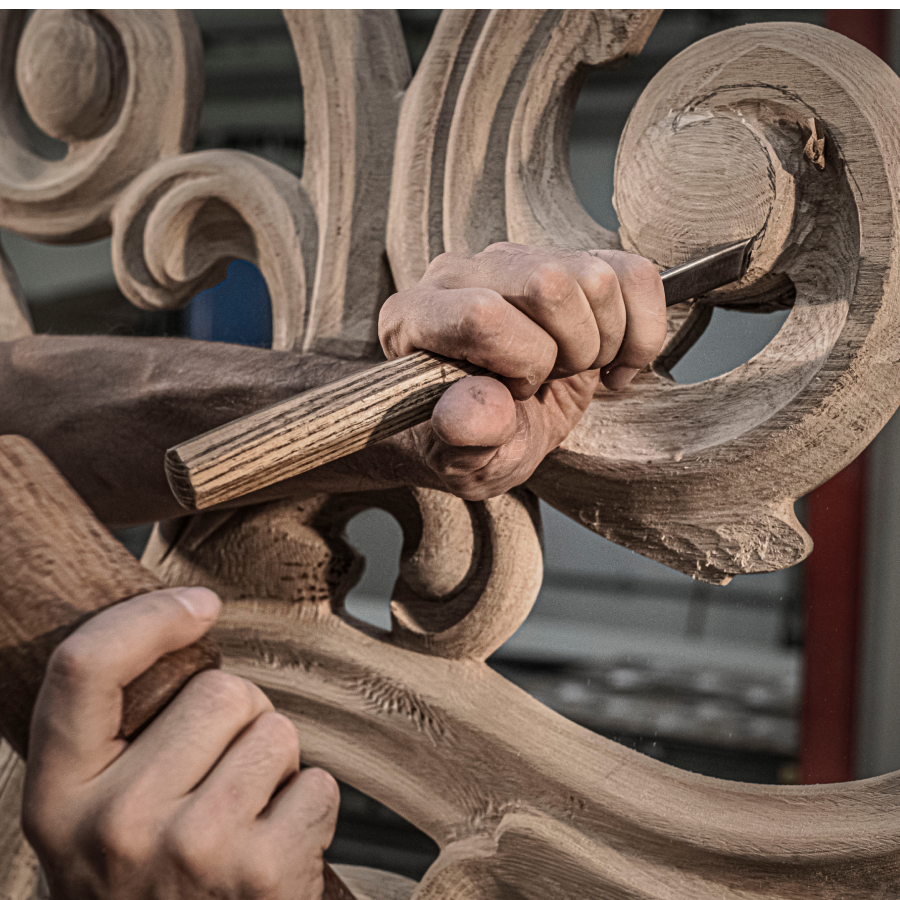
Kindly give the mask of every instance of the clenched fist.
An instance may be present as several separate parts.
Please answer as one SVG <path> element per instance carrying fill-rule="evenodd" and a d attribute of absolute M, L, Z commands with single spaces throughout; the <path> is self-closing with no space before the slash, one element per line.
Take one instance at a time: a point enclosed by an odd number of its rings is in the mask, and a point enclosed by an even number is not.
<path fill-rule="evenodd" d="M 496 373 L 501 378 L 467 377 L 451 386 L 439 400 L 431 420 L 413 431 L 413 440 L 420 455 L 447 490 L 472 501 L 497 495 L 526 480 L 548 452 L 557 447 L 580 419 L 601 379 L 606 389 L 621 390 L 660 353 L 666 334 L 666 310 L 663 286 L 657 268 L 646 259 L 620 251 L 562 251 L 501 242 L 472 257 L 449 253 L 436 257 L 417 286 L 391 296 L 382 307 L 378 332 L 386 355 L 391 360 L 421 349 L 467 360 Z"/>

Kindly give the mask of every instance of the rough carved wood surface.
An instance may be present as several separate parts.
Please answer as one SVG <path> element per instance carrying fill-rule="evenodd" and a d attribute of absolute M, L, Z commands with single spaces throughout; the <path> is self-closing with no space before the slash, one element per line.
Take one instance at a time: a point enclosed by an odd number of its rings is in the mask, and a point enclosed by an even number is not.
<path fill-rule="evenodd" d="M 846 465 L 878 431 L 900 402 L 900 384 L 893 375 L 898 316 L 893 269 L 897 243 L 896 77 L 885 64 L 850 40 L 813 26 L 779 25 L 738 28 L 694 45 L 664 68 L 645 91 L 626 127 L 616 165 L 616 198 L 623 244 L 667 267 L 720 243 L 755 236 L 754 263 L 742 285 L 670 313 L 670 340 L 657 365 L 622 396 L 601 389 L 579 426 L 532 478 L 529 486 L 563 512 L 620 544 L 705 580 L 725 582 L 734 574 L 784 568 L 806 557 L 812 544 L 793 514 L 793 502 Z M 656 13 L 496 11 L 485 17 L 459 14 L 443 19 L 401 113 L 388 244 L 402 286 L 421 275 L 429 258 L 442 249 L 474 251 L 500 239 L 577 248 L 619 245 L 617 237 L 594 224 L 579 205 L 568 177 L 566 148 L 569 116 L 585 71 L 639 50 L 654 22 Z M 739 369 L 698 385 L 676 385 L 667 373 L 709 323 L 709 304 L 759 309 L 791 303 L 790 320 L 767 349 Z M 824 167 L 806 153 L 812 119 L 825 149 Z M 443 166 L 443 184 L 435 186 L 436 162 Z"/>
<path fill-rule="evenodd" d="M 900 894 L 899 774 L 836 787 L 781 788 L 738 785 L 680 772 L 589 733 L 551 712 L 491 671 L 483 662 L 525 619 L 541 580 L 534 496 L 522 491 L 479 504 L 413 489 L 282 502 L 235 512 L 212 512 L 157 528 L 143 562 L 165 582 L 210 585 L 228 600 L 218 635 L 230 668 L 259 682 L 299 727 L 305 755 L 400 812 L 439 841 L 442 856 L 415 889 L 377 873 L 366 882 L 372 897 L 459 898 L 867 898 Z M 379 262 L 386 247 L 396 284 L 406 287 L 444 249 L 475 250 L 497 238 L 574 247 L 618 246 L 580 207 L 569 182 L 565 149 L 568 117 L 585 71 L 640 51 L 657 11 L 448 11 L 405 96 L 406 61 L 395 15 L 293 11 L 287 17 L 301 66 L 309 141 L 303 181 L 263 161 L 228 151 L 186 154 L 199 100 L 196 42 L 188 16 L 129 12 L 58 20 L 42 10 L 30 19 L 18 78 L 31 114 L 71 142 L 69 157 L 44 168 L 23 152 L 10 111 L 13 57 L 24 18 L 5 19 L 0 130 L 0 224 L 46 240 L 76 240 L 111 230 L 119 284 L 136 304 L 173 307 L 216 278 L 234 255 L 258 262 L 273 294 L 274 346 L 373 357 L 376 311 L 389 285 Z M 745 285 L 670 312 L 670 340 L 653 370 L 621 398 L 599 393 L 581 425 L 529 485 L 576 520 L 656 559 L 711 580 L 791 564 L 810 546 L 791 512 L 793 501 L 860 451 L 897 405 L 896 207 L 900 83 L 881 62 L 848 40 L 804 25 L 741 28 L 709 39 L 673 61 L 647 89 L 626 128 L 615 182 L 622 242 L 665 266 L 706 248 L 704 242 L 759 235 Z M 764 353 L 733 373 L 700 385 L 676 387 L 665 373 L 708 322 L 710 303 L 761 308 L 792 302 L 789 324 Z M 404 527 L 405 541 L 389 634 L 354 621 L 342 608 L 361 563 L 341 538 L 348 517 L 371 505 L 389 509 Z M 34 896 L 35 865 L 16 826 L 21 771 L 7 751 L 0 763 L 0 883 L 11 898 Z M 78 116 L 49 103 L 54 92 L 27 81 L 34 46 L 59 47 L 57 69 L 92 47 L 97 73 L 73 82 Z M 4 266 L 0 322 L 7 340 L 29 331 L 13 272 Z M 105 71 L 126 83 L 104 107 Z M 100 157 L 109 162 L 99 178 L 85 176 Z M 127 55 L 127 78 L 116 67 L 118 48 Z"/>

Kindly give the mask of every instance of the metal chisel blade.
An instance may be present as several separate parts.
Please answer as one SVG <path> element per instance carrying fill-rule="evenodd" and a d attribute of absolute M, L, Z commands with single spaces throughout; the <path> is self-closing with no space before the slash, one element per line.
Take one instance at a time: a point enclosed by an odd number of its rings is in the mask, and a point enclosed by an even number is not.
<path fill-rule="evenodd" d="M 690 299 L 738 280 L 746 273 L 750 257 L 751 238 L 723 246 L 702 256 L 661 272 L 661 277 L 664 287 L 667 307 Z"/>

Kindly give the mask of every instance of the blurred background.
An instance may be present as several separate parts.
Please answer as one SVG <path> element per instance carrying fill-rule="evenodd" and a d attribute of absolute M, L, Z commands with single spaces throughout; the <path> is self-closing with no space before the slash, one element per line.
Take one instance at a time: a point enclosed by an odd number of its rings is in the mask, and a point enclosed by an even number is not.
<path fill-rule="evenodd" d="M 525 626 L 490 660 L 492 665 L 541 701 L 584 726 L 676 766 L 722 778 L 771 783 L 840 781 L 900 769 L 900 712 L 894 698 L 900 683 L 900 616 L 895 558 L 900 500 L 896 463 L 900 424 L 892 422 L 863 457 L 801 504 L 800 514 L 818 547 L 806 564 L 783 572 L 737 578 L 725 588 L 703 584 L 608 543 L 544 505 L 545 579 L 539 599 Z M 4 232 L 0 238 L 22 281 L 37 332 L 70 334 L 185 335 L 268 346 L 272 325 L 265 282 L 250 262 L 234 261 L 224 284 L 197 296 L 183 313 L 151 313 L 131 307 L 115 285 L 107 241 L 68 247 L 45 247 Z M 592 74 L 580 95 L 569 138 L 572 179 L 586 209 L 606 228 L 618 227 L 611 201 L 615 152 L 628 114 L 647 82 L 673 56 L 694 42 L 726 28 L 758 21 L 802 21 L 836 29 L 860 41 L 895 67 L 900 58 L 900 21 L 895 10 L 672 10 L 665 12 L 642 54 L 620 69 Z M 275 10 L 196 11 L 203 38 L 206 88 L 197 149 L 233 148 L 254 152 L 301 175 L 304 144 L 302 90 L 293 49 L 281 15 Z M 375 865 L 418 878 L 437 853 L 432 841 L 364 795 L 345 787 L 341 823 L 329 856 L 333 861 Z M 672 372 L 677 381 L 698 382 L 730 370 L 759 352 L 780 328 L 787 313 L 753 314 L 716 310 L 709 330 Z M 351 521 L 347 535 L 367 559 L 365 575 L 348 600 L 350 611 L 378 625 L 389 626 L 388 604 L 402 541 L 399 527 L 389 515 L 372 510 Z M 414 69 L 420 61 L 439 15 L 438 9 L 399 11 Z M 138 555 L 150 530 L 139 527 L 118 535 Z M 65 148 L 32 129 L 34 143 L 52 158 Z"/>

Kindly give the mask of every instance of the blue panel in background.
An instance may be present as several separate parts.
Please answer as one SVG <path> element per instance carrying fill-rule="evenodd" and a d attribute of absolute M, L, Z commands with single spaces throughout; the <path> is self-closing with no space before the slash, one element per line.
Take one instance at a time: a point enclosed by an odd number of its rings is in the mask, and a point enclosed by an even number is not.
<path fill-rule="evenodd" d="M 189 337 L 200 340 L 225 342 L 267 348 L 271 347 L 272 333 L 272 315 L 269 293 L 263 276 L 253 264 L 243 260 L 236 260 L 230 264 L 226 279 L 214 287 L 201 292 L 192 299 L 184 311 L 185 332 Z"/>

